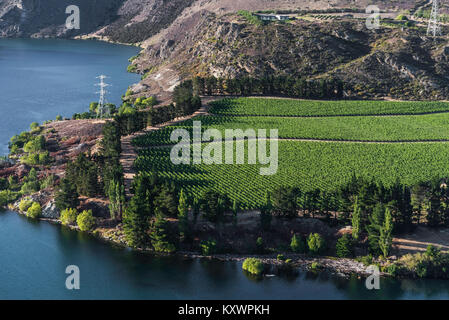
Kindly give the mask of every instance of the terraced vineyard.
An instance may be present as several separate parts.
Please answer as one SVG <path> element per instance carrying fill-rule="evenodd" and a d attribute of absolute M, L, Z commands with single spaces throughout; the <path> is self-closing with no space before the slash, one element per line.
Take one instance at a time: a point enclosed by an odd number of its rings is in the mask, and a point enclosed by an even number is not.
<path fill-rule="evenodd" d="M 254 129 L 257 133 L 257 129 L 278 129 L 279 138 L 334 140 L 367 141 L 434 141 L 449 140 L 449 113 L 440 113 L 436 114 L 395 116 L 388 117 L 382 116 L 359 116 L 308 118 L 256 117 L 210 116 L 199 117 L 155 132 L 149 135 L 140 138 L 135 141 L 136 146 L 160 145 L 175 144 L 170 139 L 171 132 L 175 129 L 187 128 L 190 132 L 194 121 L 201 121 L 202 132 L 211 128 L 221 130 L 223 138 L 226 129 Z"/>
<path fill-rule="evenodd" d="M 303 100 L 281 99 L 247 98 L 240 98 L 236 99 L 225 99 L 211 103 L 210 113 L 224 115 L 248 115 L 271 116 L 301 116 L 305 117 L 322 116 L 355 115 L 384 115 L 407 114 L 415 114 L 439 112 L 449 112 L 449 103 L 443 102 L 402 102 L 380 101 L 323 101 Z"/>
<path fill-rule="evenodd" d="M 295 186 L 307 191 L 318 187 L 330 192 L 349 180 L 353 174 L 382 181 L 386 186 L 399 179 L 409 186 L 436 176 L 449 176 L 449 142 L 415 142 L 426 140 L 440 140 L 449 139 L 449 114 L 437 114 L 405 116 L 360 116 L 309 118 L 214 116 L 198 117 L 193 120 L 201 122 L 203 129 L 215 128 L 221 131 L 237 128 L 244 130 L 248 128 L 279 129 L 279 138 L 304 138 L 382 141 L 392 141 L 412 140 L 416 143 L 401 142 L 401 143 L 330 142 L 279 140 L 279 167 L 277 173 L 271 176 L 261 176 L 258 170 L 265 165 L 237 164 L 231 165 L 225 164 L 175 165 L 170 162 L 170 147 L 151 148 L 151 146 L 174 144 L 170 140 L 170 133 L 175 128 L 184 128 L 192 131 L 192 121 L 188 121 L 150 133 L 135 140 L 134 144 L 139 148 L 139 155 L 135 163 L 136 170 L 158 172 L 160 176 L 184 186 L 189 193 L 196 194 L 209 187 L 228 194 L 231 199 L 237 199 L 245 208 L 256 208 L 263 204 L 266 190 L 272 190 L 279 186 Z M 410 103 L 382 102 L 382 108 L 370 110 L 376 115 L 382 110 L 388 110 L 400 114 L 422 113 L 429 107 L 443 107 L 444 103 Z M 359 109 L 368 113 L 368 106 L 373 106 L 373 102 L 350 102 L 348 107 L 341 101 L 342 110 Z M 285 113 L 298 112 L 298 101 L 290 100 L 282 100 Z M 237 110 L 242 99 L 236 99 L 237 106 L 230 105 L 230 100 L 226 101 L 228 110 Z M 321 102 L 324 111 L 334 109 L 333 103 Z M 260 105 L 261 99 L 247 99 L 245 103 L 256 101 Z M 267 104 L 272 105 L 273 99 L 266 99 Z M 249 106 L 254 110 L 258 110 L 256 106 Z M 211 145 L 203 142 L 203 147 Z M 285 105 L 289 101 L 292 106 Z M 218 107 L 216 102 L 213 109 Z"/>

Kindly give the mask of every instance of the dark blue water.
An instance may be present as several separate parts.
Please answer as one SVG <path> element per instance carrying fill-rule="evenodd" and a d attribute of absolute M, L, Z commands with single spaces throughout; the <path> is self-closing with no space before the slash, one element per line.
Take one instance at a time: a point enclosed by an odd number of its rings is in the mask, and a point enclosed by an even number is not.
<path fill-rule="evenodd" d="M 137 253 L 127 249 L 115 248 L 93 237 L 44 222 L 37 222 L 11 212 L 1 212 L 0 220 L 0 299 L 206 299 L 430 299 L 449 299 L 449 283 L 445 281 L 389 280 L 385 279 L 381 281 L 381 290 L 371 292 L 365 288 L 363 279 L 345 279 L 321 273 L 317 275 L 303 273 L 296 277 L 275 277 L 255 280 L 247 276 L 241 269 L 241 263 L 153 256 L 148 254 Z M 80 290 L 70 291 L 65 288 L 66 275 L 65 270 L 68 265 L 77 265 L 80 269 Z"/>
<path fill-rule="evenodd" d="M 262 299 L 449 299 L 449 281 L 383 280 L 379 291 L 370 291 L 365 288 L 363 279 L 344 279 L 323 273 L 316 275 L 303 273 L 296 277 L 275 277 L 256 280 L 247 276 L 241 269 L 241 263 L 185 259 L 178 257 L 158 257 L 112 246 L 90 236 L 44 222 L 33 221 L 12 212 L 0 212 L 0 299 Z M 53 40 L 0 40 L 0 109 L 1 113 L 0 144 L 14 134 L 26 129 L 31 122 L 53 119 L 59 114 L 66 116 L 87 110 L 89 102 L 96 100 L 94 83 L 98 74 L 111 75 L 109 82 L 113 84 L 109 101 L 117 104 L 126 87 L 139 79 L 137 75 L 126 74 L 127 59 L 137 53 L 137 49 L 96 42 Z M 65 270 L 68 265 L 77 265 L 80 269 L 81 288 L 77 292 L 65 289 L 66 274 Z"/>
<path fill-rule="evenodd" d="M 98 88 L 93 85 L 98 82 L 97 75 L 104 74 L 110 77 L 107 82 L 113 85 L 109 88 L 108 102 L 119 104 L 121 96 L 131 84 L 138 82 L 139 75 L 127 73 L 128 58 L 138 53 L 139 49 L 135 47 L 115 45 L 94 41 L 10 39 L 0 39 L 0 112 L 1 116 L 0 137 L 0 155 L 8 152 L 6 147 L 10 137 L 28 128 L 30 123 L 36 121 L 40 123 L 49 119 L 55 119 L 57 115 L 70 117 L 75 113 L 88 111 L 90 102 L 98 101 Z"/>

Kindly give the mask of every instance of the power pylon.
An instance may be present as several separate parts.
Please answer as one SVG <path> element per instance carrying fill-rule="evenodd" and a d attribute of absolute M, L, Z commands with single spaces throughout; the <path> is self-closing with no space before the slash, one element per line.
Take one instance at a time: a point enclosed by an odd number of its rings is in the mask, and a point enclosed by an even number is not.
<path fill-rule="evenodd" d="M 430 17 L 428 25 L 427 34 L 428 36 L 431 35 L 435 37 L 436 36 L 441 34 L 441 29 L 439 23 L 439 0 L 433 0 L 432 3 L 433 3 Z"/>
<path fill-rule="evenodd" d="M 110 85 L 104 82 L 104 80 L 108 77 L 104 75 L 101 75 L 96 78 L 100 79 L 100 83 L 95 85 L 100 87 L 100 92 L 96 92 L 100 94 L 99 101 L 97 109 L 97 118 L 102 118 L 109 113 L 105 106 L 106 104 L 106 94 L 109 92 L 105 89 Z"/>

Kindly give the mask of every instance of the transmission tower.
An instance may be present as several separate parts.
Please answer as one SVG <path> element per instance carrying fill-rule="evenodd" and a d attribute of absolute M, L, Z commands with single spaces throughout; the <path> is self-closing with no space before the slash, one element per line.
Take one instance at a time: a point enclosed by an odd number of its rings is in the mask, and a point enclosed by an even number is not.
<path fill-rule="evenodd" d="M 439 23 L 439 0 L 433 0 L 432 3 L 433 3 L 430 17 L 427 32 L 427 36 L 431 35 L 435 37 L 436 36 L 441 34 L 441 31 Z"/>
<path fill-rule="evenodd" d="M 100 93 L 99 101 L 97 109 L 97 118 L 102 118 L 109 113 L 105 106 L 106 104 L 106 99 L 105 97 L 108 92 L 105 88 L 109 86 L 109 84 L 106 84 L 104 80 L 109 77 L 103 75 L 101 75 L 96 78 L 100 79 L 100 83 L 95 85 L 100 87 L 100 91 L 96 93 Z"/>

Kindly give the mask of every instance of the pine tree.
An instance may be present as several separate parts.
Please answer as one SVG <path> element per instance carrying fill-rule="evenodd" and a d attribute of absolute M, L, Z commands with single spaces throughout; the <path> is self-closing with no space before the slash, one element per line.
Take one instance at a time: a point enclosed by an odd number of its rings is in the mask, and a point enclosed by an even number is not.
<path fill-rule="evenodd" d="M 353 239 L 358 240 L 360 236 L 361 232 L 361 209 L 358 204 L 358 197 L 355 197 L 354 210 L 353 209 L 352 222 L 352 235 Z"/>
<path fill-rule="evenodd" d="M 372 214 L 368 217 L 370 222 L 366 227 L 367 233 L 368 231 L 368 236 L 369 248 L 372 253 L 377 255 L 381 253 L 380 242 L 380 237 L 381 231 L 383 227 L 385 219 L 385 210 L 384 206 L 379 202 L 374 208 Z"/>
<path fill-rule="evenodd" d="M 79 204 L 79 196 L 77 191 L 76 186 L 67 179 L 62 179 L 60 185 L 59 190 L 55 196 L 55 201 L 56 207 L 60 210 L 71 208 L 76 208 Z"/>
<path fill-rule="evenodd" d="M 174 244 L 169 241 L 168 228 L 168 223 L 162 218 L 160 214 L 157 214 L 157 218 L 153 222 L 151 228 L 151 232 L 150 236 L 152 245 L 155 251 L 160 252 L 171 253 L 176 250 Z"/>

